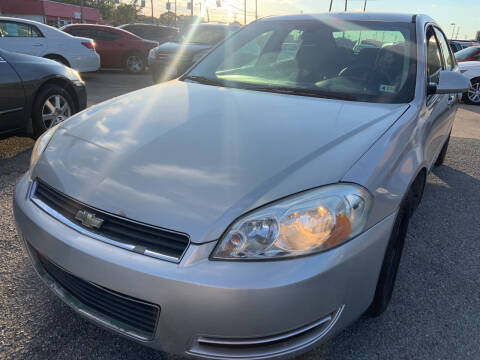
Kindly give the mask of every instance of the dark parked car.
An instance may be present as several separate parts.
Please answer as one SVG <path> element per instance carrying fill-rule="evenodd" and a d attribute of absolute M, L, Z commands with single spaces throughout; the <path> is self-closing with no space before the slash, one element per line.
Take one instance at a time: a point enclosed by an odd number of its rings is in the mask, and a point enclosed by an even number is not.
<path fill-rule="evenodd" d="M 455 53 L 455 57 L 457 61 L 457 62 L 474 61 L 480 61 L 480 46 L 472 46 L 459 51 Z"/>
<path fill-rule="evenodd" d="M 449 44 L 452 49 L 453 52 L 456 53 L 466 48 L 468 48 L 472 46 L 476 46 L 480 45 L 480 43 L 476 42 L 477 41 L 459 40 L 448 40 Z"/>
<path fill-rule="evenodd" d="M 85 85 L 77 71 L 51 60 L 34 56 L 0 50 L 0 138 L 16 135 L 28 135 L 36 138 L 45 131 L 66 119 L 70 116 L 86 107 L 86 92 Z"/>
<path fill-rule="evenodd" d="M 120 29 L 108 26 L 85 24 L 71 24 L 60 28 L 71 35 L 89 38 L 94 40 L 96 44 L 96 52 L 100 55 L 102 67 L 124 68 L 127 71 L 133 73 L 140 73 L 145 70 L 147 63 L 146 59 L 150 49 L 158 46 L 158 42 L 143 39 L 125 30 Z"/>
<path fill-rule="evenodd" d="M 179 33 L 179 29 L 174 27 L 150 24 L 134 23 L 119 26 L 118 28 L 128 31 L 144 39 L 156 41 L 160 44 L 162 44 L 173 39 Z"/>
<path fill-rule="evenodd" d="M 182 74 L 192 65 L 214 46 L 239 29 L 240 26 L 220 24 L 199 24 L 195 25 L 190 25 L 184 28 L 172 41 L 161 45 L 151 50 L 148 57 L 148 62 L 151 69 L 154 81 L 157 82 L 174 78 Z"/>

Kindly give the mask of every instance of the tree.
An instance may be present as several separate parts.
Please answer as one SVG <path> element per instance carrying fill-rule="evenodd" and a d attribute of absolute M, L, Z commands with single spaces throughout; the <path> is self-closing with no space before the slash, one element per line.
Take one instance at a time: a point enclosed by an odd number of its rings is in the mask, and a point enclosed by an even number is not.
<path fill-rule="evenodd" d="M 162 13 L 159 20 L 161 24 L 165 24 L 170 25 L 176 24 L 176 20 L 175 13 L 171 11 L 167 11 L 167 12 Z"/>
<path fill-rule="evenodd" d="M 137 14 L 137 9 L 134 5 L 130 4 L 121 3 L 114 9 L 113 16 L 113 21 L 119 24 L 124 24 L 128 23 L 135 22 Z"/>

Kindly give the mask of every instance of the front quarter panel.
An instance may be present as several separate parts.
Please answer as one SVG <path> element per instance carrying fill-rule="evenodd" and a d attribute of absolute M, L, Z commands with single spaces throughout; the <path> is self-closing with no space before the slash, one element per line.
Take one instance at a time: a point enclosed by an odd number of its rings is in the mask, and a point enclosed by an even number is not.
<path fill-rule="evenodd" d="M 372 226 L 394 212 L 399 206 L 405 194 L 419 171 L 426 166 L 422 148 L 423 135 L 418 120 L 418 110 L 415 106 L 411 106 L 395 124 L 383 134 L 380 138 L 343 177 L 342 181 L 357 183 L 366 187 L 374 197 L 374 202 L 367 226 Z"/>

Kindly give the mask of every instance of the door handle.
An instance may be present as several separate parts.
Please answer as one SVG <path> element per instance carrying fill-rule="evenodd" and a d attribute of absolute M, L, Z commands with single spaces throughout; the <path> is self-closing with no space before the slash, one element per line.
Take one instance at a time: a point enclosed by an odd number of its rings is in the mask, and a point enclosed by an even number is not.
<path fill-rule="evenodd" d="M 40 46 L 43 46 L 43 44 L 39 43 L 41 44 L 33 44 L 33 46 L 38 46 L 36 47 Z"/>

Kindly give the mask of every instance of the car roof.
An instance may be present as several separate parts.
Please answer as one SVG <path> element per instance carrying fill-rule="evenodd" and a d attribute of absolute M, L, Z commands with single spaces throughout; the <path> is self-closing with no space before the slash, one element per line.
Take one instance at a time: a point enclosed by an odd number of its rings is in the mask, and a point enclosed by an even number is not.
<path fill-rule="evenodd" d="M 386 13 L 364 12 L 340 12 L 338 13 L 324 13 L 304 14 L 282 15 L 284 16 L 266 17 L 261 19 L 258 21 L 299 20 L 318 19 L 318 20 L 335 18 L 346 21 L 377 21 L 400 22 L 410 23 L 419 21 L 436 23 L 433 19 L 424 14 L 402 13 Z"/>
<path fill-rule="evenodd" d="M 193 26 L 210 27 L 239 27 L 238 25 L 232 24 L 213 23 L 199 23 L 197 24 L 189 24 L 186 26 Z"/>
<path fill-rule="evenodd" d="M 138 23 L 127 23 L 129 24 L 124 24 L 117 27 L 121 28 L 129 26 L 141 26 L 148 27 L 163 28 L 172 29 L 176 29 L 176 28 L 172 26 L 156 24 Z"/>

